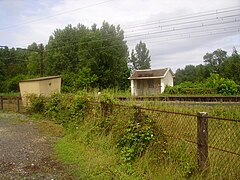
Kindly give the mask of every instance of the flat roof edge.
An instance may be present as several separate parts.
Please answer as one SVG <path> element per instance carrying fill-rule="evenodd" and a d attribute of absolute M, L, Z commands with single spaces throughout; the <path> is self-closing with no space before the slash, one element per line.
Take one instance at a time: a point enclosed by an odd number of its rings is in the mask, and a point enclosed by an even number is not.
<path fill-rule="evenodd" d="M 61 76 L 50 76 L 48 77 L 44 77 L 31 79 L 23 80 L 19 81 L 19 83 L 23 82 L 27 82 L 40 81 L 48 80 L 53 79 L 61 78 Z"/>

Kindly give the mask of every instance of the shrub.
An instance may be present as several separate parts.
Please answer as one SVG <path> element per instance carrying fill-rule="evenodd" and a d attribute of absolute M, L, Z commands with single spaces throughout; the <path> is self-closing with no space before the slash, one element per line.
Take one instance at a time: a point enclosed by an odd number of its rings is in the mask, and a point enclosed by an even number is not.
<path fill-rule="evenodd" d="M 165 152 L 166 154 L 166 147 L 167 143 L 162 129 L 161 128 L 156 126 L 155 121 L 149 117 L 144 114 L 143 112 L 137 111 L 136 111 L 131 119 L 129 119 L 123 123 L 119 123 L 115 125 L 114 129 L 114 133 L 116 138 L 117 146 L 120 150 L 120 155 L 123 162 L 132 164 L 131 163 L 138 157 L 139 157 L 143 156 L 147 149 L 150 148 L 154 149 L 155 152 L 160 152 L 160 154 L 158 154 L 158 158 L 162 158 L 161 157 Z M 158 146 L 158 147 L 156 151 L 156 146 Z"/>
<path fill-rule="evenodd" d="M 207 79 L 206 84 L 207 87 L 215 88 L 217 89 L 217 93 L 224 95 L 235 95 L 239 94 L 239 85 L 238 85 L 232 80 L 226 79 L 219 76 L 221 75 L 217 74 L 211 74 L 211 76 Z"/>
<path fill-rule="evenodd" d="M 4 92 L 17 92 L 21 91 L 19 89 L 19 81 L 24 80 L 28 78 L 28 76 L 24 75 L 20 75 L 22 74 L 18 75 L 12 78 L 7 80 L 3 83 L 4 87 Z"/>
<path fill-rule="evenodd" d="M 28 103 L 30 103 L 28 109 L 29 112 L 34 113 L 44 113 L 46 109 L 46 98 L 40 95 L 41 96 L 34 95 L 36 94 L 32 94 L 27 96 L 27 100 L 31 101 Z"/>

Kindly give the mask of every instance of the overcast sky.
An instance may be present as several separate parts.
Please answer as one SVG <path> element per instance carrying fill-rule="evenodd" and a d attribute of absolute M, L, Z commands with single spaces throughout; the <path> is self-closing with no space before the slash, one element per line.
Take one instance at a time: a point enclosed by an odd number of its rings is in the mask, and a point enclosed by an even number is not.
<path fill-rule="evenodd" d="M 129 46 L 129 52 L 141 40 L 146 43 L 150 51 L 152 68 L 156 68 L 171 67 L 174 71 L 178 68 L 182 68 L 186 65 L 191 64 L 197 65 L 203 62 L 203 56 L 208 52 L 212 52 L 219 48 L 226 50 L 230 55 L 234 45 L 240 52 L 240 0 L 87 0 L 0 0 L 0 45 L 6 45 L 10 47 L 26 47 L 33 42 L 47 44 L 49 37 L 56 28 L 63 28 L 69 24 L 75 26 L 79 23 L 83 24 L 89 27 L 95 22 L 99 27 L 104 20 L 112 24 L 116 25 L 120 24 L 121 28 L 125 31 L 126 40 Z"/>

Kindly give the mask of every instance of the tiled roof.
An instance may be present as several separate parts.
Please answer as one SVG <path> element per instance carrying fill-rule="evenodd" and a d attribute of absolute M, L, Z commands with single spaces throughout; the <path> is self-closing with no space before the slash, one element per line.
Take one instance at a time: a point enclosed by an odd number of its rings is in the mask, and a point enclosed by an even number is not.
<path fill-rule="evenodd" d="M 162 68 L 164 69 L 156 69 L 150 70 L 152 69 L 139 70 L 135 70 L 131 76 L 130 75 L 129 79 L 146 79 L 150 78 L 148 79 L 155 78 L 162 78 L 166 75 L 167 71 L 170 71 L 174 77 L 173 71 L 172 73 L 171 69 L 167 68 Z"/>

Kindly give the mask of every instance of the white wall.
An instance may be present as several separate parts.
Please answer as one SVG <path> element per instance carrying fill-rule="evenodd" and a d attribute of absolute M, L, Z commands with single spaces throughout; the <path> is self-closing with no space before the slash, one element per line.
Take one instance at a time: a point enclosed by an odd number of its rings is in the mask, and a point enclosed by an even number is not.
<path fill-rule="evenodd" d="M 136 94 L 135 89 L 136 88 L 135 85 L 134 80 L 131 80 L 131 95 L 134 96 L 135 96 L 135 92 Z"/>
<path fill-rule="evenodd" d="M 161 93 L 163 93 L 165 89 L 166 85 L 173 86 L 173 77 L 169 70 L 168 70 L 166 75 L 161 81 Z"/>

